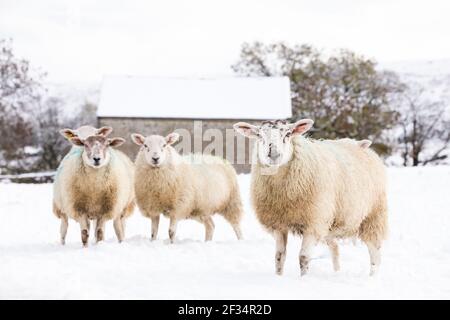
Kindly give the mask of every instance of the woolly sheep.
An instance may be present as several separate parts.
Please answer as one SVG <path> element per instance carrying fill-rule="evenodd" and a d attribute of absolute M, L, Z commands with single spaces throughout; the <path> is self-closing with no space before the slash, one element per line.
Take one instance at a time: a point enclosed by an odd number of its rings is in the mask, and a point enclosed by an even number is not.
<path fill-rule="evenodd" d="M 380 263 L 380 248 L 387 231 L 387 210 L 385 169 L 379 157 L 372 150 L 368 149 L 369 140 L 356 141 L 348 139 L 318 141 L 301 136 L 312 127 L 313 121 L 309 119 L 304 119 L 292 124 L 282 121 L 264 121 L 261 126 L 254 126 L 244 122 L 234 124 L 235 130 L 245 136 L 256 139 L 255 153 L 252 168 L 251 197 L 258 220 L 274 235 L 276 242 L 275 266 L 277 274 L 282 274 L 286 253 L 286 245 L 289 232 L 303 235 L 303 240 L 299 258 L 301 274 L 307 273 L 313 247 L 320 241 L 325 241 L 330 249 L 335 271 L 339 270 L 339 254 L 336 239 L 343 238 L 358 237 L 367 245 L 370 256 L 371 275 L 375 273 Z"/>
<path fill-rule="evenodd" d="M 75 146 L 63 160 L 58 169 L 54 184 L 53 212 L 61 219 L 61 243 L 64 244 L 67 231 L 69 217 L 80 223 L 82 244 L 86 247 L 88 243 L 90 224 L 90 220 L 95 220 L 95 234 L 97 242 L 103 240 L 105 221 L 114 219 L 114 227 L 119 243 L 124 239 L 124 220 L 134 212 L 134 166 L 130 159 L 120 151 L 111 149 L 122 145 L 125 140 L 121 138 L 107 138 L 101 135 L 91 135 L 82 140 L 78 135 L 70 138 L 71 143 Z"/>
<path fill-rule="evenodd" d="M 156 239 L 158 230 L 159 221 L 161 213 L 170 218 L 169 236 L 170 242 L 174 242 L 177 224 L 178 220 L 190 218 L 204 224 L 205 228 L 205 241 L 213 240 L 214 224 L 212 217 L 213 213 L 219 213 L 231 224 L 238 239 L 242 238 L 239 224 L 242 214 L 242 207 L 235 169 L 230 164 L 221 158 L 211 156 L 199 155 L 180 156 L 171 145 L 177 141 L 180 136 L 176 133 L 172 133 L 165 137 L 154 135 L 146 137 L 139 134 L 132 134 L 132 140 L 141 147 L 135 161 L 136 171 L 135 188 L 136 202 L 143 215 L 151 219 L 152 223 L 151 240 Z"/>
<path fill-rule="evenodd" d="M 66 139 L 70 141 L 71 138 L 78 137 L 83 140 L 90 136 L 99 135 L 106 137 L 114 130 L 110 127 L 106 127 L 96 128 L 92 126 L 88 125 L 83 125 L 76 129 L 72 129 L 66 128 L 59 131 L 60 134 Z M 61 219 L 61 234 L 66 234 L 68 226 L 68 216 L 60 217 L 58 214 L 57 217 Z M 72 144 L 72 150 L 68 153 L 76 153 L 75 149 L 81 148 L 79 147 Z M 65 240 L 61 239 L 61 241 L 64 245 Z M 77 151 L 81 153 L 81 150 Z"/>

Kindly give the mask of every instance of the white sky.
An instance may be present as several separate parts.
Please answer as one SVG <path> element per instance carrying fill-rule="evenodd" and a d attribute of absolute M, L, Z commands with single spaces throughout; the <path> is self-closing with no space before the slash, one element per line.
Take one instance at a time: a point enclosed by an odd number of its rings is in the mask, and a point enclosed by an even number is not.
<path fill-rule="evenodd" d="M 88 82 L 99 81 L 104 74 L 124 74 L 170 76 L 203 76 L 232 74 L 230 67 L 238 58 L 241 43 L 245 41 L 273 41 L 282 40 L 291 43 L 309 43 L 324 49 L 349 48 L 381 61 L 440 59 L 450 58 L 450 1 L 442 0 L 364 0 L 224 0 L 220 1 L 210 0 L 126 0 L 67 1 L 57 0 L 0 0 L 0 38 L 12 37 L 17 54 L 30 60 L 34 66 L 38 66 L 49 73 L 49 81 L 67 81 Z"/>

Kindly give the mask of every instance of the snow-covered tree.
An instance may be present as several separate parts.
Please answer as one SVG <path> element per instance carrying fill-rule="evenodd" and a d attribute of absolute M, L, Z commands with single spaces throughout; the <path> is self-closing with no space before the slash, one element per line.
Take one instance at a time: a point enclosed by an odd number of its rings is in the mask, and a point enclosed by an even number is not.
<path fill-rule="evenodd" d="M 3 167 L 13 163 L 15 167 L 22 167 L 26 164 L 21 164 L 25 159 L 26 156 L 25 147 L 33 144 L 33 118 L 30 113 L 40 104 L 43 91 L 40 81 L 43 75 L 32 71 L 28 61 L 15 57 L 12 48 L 10 40 L 0 40 L 0 149 L 0 161 L 3 161 Z"/>
<path fill-rule="evenodd" d="M 426 94 L 424 88 L 417 84 L 410 84 L 410 85 L 404 96 L 404 104 L 400 121 L 400 127 L 399 144 L 404 166 L 411 166 L 425 165 L 433 163 L 440 163 L 448 158 L 450 145 L 450 118 L 446 108 L 446 104 L 442 101 L 431 100 Z"/>
<path fill-rule="evenodd" d="M 0 173 L 20 173 L 33 171 L 52 170 L 56 169 L 61 157 L 70 146 L 59 134 L 59 130 L 64 127 L 78 127 L 84 124 L 95 124 L 95 105 L 87 102 L 81 107 L 80 111 L 73 114 L 63 114 L 65 102 L 60 98 L 48 96 L 47 91 L 42 83 L 45 78 L 45 74 L 30 67 L 28 60 L 17 58 L 14 54 L 11 40 L 0 40 Z"/>

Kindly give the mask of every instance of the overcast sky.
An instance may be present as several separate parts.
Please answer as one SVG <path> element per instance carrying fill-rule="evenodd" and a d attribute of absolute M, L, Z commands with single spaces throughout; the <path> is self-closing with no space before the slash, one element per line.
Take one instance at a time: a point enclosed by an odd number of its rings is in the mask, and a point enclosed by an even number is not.
<path fill-rule="evenodd" d="M 0 38 L 13 38 L 16 53 L 49 73 L 49 81 L 68 81 L 87 82 L 100 81 L 104 74 L 132 74 L 166 76 L 206 76 L 231 74 L 230 65 L 237 60 L 241 43 L 245 41 L 286 41 L 290 43 L 309 43 L 328 50 L 345 47 L 381 61 L 440 59 L 450 58 L 450 1 L 442 0 L 417 1 L 413 0 L 306 0 L 161 0 L 157 1 L 141 0 L 98 0 L 94 1 L 30 0 L 0 0 Z"/>

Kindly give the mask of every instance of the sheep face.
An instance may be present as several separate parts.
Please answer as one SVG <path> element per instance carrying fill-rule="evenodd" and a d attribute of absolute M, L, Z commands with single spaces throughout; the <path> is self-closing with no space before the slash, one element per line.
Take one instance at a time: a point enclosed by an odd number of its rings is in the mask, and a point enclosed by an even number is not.
<path fill-rule="evenodd" d="M 84 147 L 84 150 L 82 154 L 82 158 L 85 165 L 97 169 L 105 166 L 109 163 L 111 156 L 109 151 L 109 147 L 117 147 L 123 144 L 125 140 L 121 138 L 115 138 L 109 139 L 103 136 L 97 135 L 93 136 L 90 136 L 83 140 L 78 137 L 71 138 L 70 140 L 73 144 L 77 146 Z"/>
<path fill-rule="evenodd" d="M 281 166 L 289 162 L 293 154 L 292 136 L 302 134 L 306 132 L 312 127 L 313 121 L 309 119 L 303 119 L 291 124 L 290 124 L 283 120 L 269 121 L 264 121 L 260 126 L 256 126 L 243 122 L 236 123 L 233 128 L 241 134 L 250 138 L 257 139 L 256 143 L 258 160 L 262 165 L 269 166 Z"/>
<path fill-rule="evenodd" d="M 141 150 L 144 154 L 147 162 L 151 167 L 157 168 L 162 166 L 168 162 L 170 157 L 169 154 L 169 147 L 179 139 L 179 134 L 173 132 L 165 137 L 157 135 L 153 135 L 145 137 L 142 135 L 136 133 L 131 135 L 133 142 L 140 146 L 141 146 Z"/>

